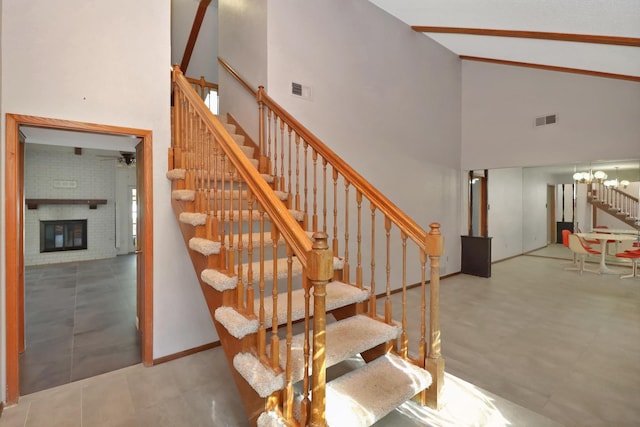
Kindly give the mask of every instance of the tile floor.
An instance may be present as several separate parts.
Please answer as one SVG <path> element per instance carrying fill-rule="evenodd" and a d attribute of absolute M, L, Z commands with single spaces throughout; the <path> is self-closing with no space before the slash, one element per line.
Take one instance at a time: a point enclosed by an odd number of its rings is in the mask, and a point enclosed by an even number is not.
<path fill-rule="evenodd" d="M 640 279 L 620 279 L 615 275 L 578 274 L 574 271 L 566 271 L 567 260 L 536 256 L 521 256 L 492 265 L 492 278 L 480 278 L 462 274 L 443 279 L 441 287 L 441 323 L 447 378 L 445 409 L 437 415 L 409 403 L 377 423 L 376 427 L 450 426 L 640 426 Z M 221 348 L 211 350 L 150 368 L 137 365 L 22 397 L 19 404 L 6 409 L 0 420 L 0 427 L 27 426 L 247 426 L 246 419 Z M 418 310 L 419 298 L 409 298 L 412 310 Z M 628 272 L 630 267 L 617 267 Z"/>
<path fill-rule="evenodd" d="M 124 255 L 109 259 L 27 267 L 25 273 L 25 326 L 26 350 L 20 357 L 20 391 L 22 395 L 31 393 L 135 364 L 141 362 L 139 334 L 136 329 L 136 255 Z"/>

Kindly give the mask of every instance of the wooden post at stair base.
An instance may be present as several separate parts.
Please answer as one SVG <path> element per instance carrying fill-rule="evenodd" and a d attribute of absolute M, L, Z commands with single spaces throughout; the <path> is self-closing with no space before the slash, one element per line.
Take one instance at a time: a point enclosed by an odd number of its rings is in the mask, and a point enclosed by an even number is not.
<path fill-rule="evenodd" d="M 326 325 L 326 285 L 333 275 L 333 255 L 329 249 L 327 241 L 328 237 L 326 233 L 316 231 L 313 235 L 314 242 L 311 250 L 308 254 L 308 277 L 313 287 L 314 305 L 314 313 L 312 375 L 312 394 L 310 427 L 326 427 L 326 337 L 325 333 Z"/>
<path fill-rule="evenodd" d="M 440 259 L 443 253 L 444 247 L 444 239 L 439 230 L 441 224 L 433 222 L 430 226 L 431 230 L 426 238 L 426 250 L 430 259 L 430 307 L 429 346 L 426 364 L 426 368 L 432 377 L 432 383 L 427 391 L 426 400 L 427 405 L 434 409 L 440 409 L 442 405 L 442 400 L 441 393 L 444 380 L 444 370 L 445 362 L 441 354 L 441 336 L 439 314 L 439 305 Z"/>
<path fill-rule="evenodd" d="M 268 159 L 265 154 L 265 146 L 264 138 L 265 140 L 264 119 L 264 103 L 263 99 L 264 93 L 264 87 L 259 85 L 256 96 L 258 104 L 259 122 L 259 154 L 258 158 L 259 160 L 259 164 L 258 168 L 261 173 L 268 173 Z"/>

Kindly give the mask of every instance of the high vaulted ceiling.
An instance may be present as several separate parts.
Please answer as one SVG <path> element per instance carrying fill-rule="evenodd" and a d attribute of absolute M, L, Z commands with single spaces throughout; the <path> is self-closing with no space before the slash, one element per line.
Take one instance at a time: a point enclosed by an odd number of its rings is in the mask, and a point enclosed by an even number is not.
<path fill-rule="evenodd" d="M 420 32 L 424 34 L 465 59 L 506 61 L 537 66 L 557 67 L 589 72 L 611 74 L 630 77 L 630 80 L 640 81 L 640 0 L 369 0 L 376 5 Z M 485 30 L 507 30 L 496 34 L 512 36 L 489 36 Z M 577 39 L 588 39 L 592 42 L 576 42 L 574 35 L 586 36 Z M 430 30 L 416 27 L 438 27 Z"/>

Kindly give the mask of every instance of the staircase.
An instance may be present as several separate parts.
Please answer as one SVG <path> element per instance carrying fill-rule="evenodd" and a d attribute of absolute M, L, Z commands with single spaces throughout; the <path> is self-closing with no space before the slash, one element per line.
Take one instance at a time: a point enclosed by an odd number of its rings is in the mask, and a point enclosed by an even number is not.
<path fill-rule="evenodd" d="M 438 408 L 444 373 L 438 317 L 439 260 L 444 247 L 438 224 L 432 223 L 430 233 L 425 232 L 259 89 L 255 91 L 227 66 L 258 101 L 260 128 L 258 142 L 254 142 L 232 115 L 214 117 L 176 66 L 174 73 L 173 141 L 169 153 L 167 178 L 172 182 L 172 206 L 250 423 L 259 426 L 370 426 L 409 399 Z M 365 362 L 363 366 L 330 379 L 326 369 L 356 357 Z M 412 285 L 420 288 L 421 301 L 419 313 L 408 313 L 406 292 Z M 420 336 L 409 336 L 408 323 L 420 324 Z M 394 308 L 391 294 L 401 292 L 402 306 Z M 350 230 L 357 236 L 350 239 Z"/>
<path fill-rule="evenodd" d="M 587 201 L 595 207 L 611 215 L 630 226 L 640 231 L 639 199 L 615 188 L 606 186 L 602 183 L 593 183 L 589 185 L 587 193 Z"/>

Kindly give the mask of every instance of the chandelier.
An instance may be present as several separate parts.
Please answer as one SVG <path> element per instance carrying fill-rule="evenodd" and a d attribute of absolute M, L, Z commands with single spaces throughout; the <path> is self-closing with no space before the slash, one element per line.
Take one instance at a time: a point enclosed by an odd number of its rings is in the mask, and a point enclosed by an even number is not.
<path fill-rule="evenodd" d="M 574 180 L 580 183 L 585 183 L 589 184 L 593 182 L 603 183 L 608 178 L 607 174 L 603 171 L 599 170 L 595 172 L 590 171 L 584 172 L 576 172 L 572 175 Z"/>
<path fill-rule="evenodd" d="M 612 188 L 618 188 L 622 187 L 623 188 L 627 188 L 627 186 L 631 183 L 627 180 L 619 180 L 617 176 L 618 175 L 617 170 L 618 169 L 616 166 L 616 178 L 614 179 L 604 181 L 604 185 L 607 187 Z"/>

